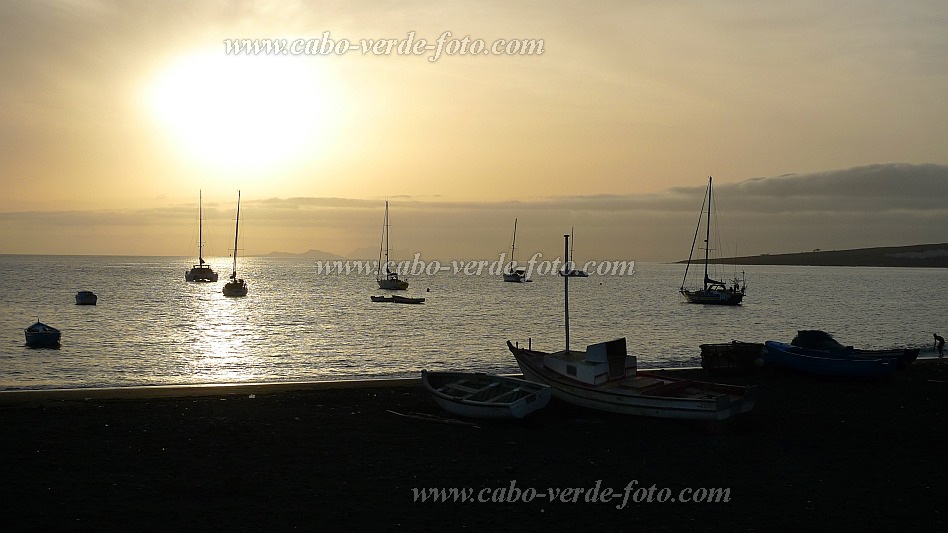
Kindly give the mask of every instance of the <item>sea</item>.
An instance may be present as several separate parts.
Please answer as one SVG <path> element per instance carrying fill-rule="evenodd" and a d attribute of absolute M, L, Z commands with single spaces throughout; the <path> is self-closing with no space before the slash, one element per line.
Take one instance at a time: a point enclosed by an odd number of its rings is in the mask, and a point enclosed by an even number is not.
<path fill-rule="evenodd" d="M 241 257 L 240 274 L 249 283 L 249 294 L 242 298 L 225 298 L 220 291 L 231 269 L 228 257 L 208 260 L 221 277 L 218 283 L 188 283 L 183 276 L 194 260 L 182 257 L 137 257 L 0 255 L 0 390 L 149 386 L 155 385 L 259 383 L 417 377 L 422 369 L 519 373 L 505 341 L 552 351 L 565 347 L 564 278 L 555 274 L 533 275 L 531 284 L 506 283 L 488 272 L 469 274 L 451 269 L 408 276 L 410 287 L 402 295 L 427 298 L 421 306 L 371 302 L 370 296 L 379 294 L 373 273 L 327 272 L 317 260 L 297 257 Z M 684 265 L 636 262 L 627 272 L 570 279 L 568 285 L 570 348 L 578 349 L 589 344 L 624 337 L 640 368 L 692 367 L 700 365 L 700 343 L 790 341 L 798 329 L 820 329 L 831 333 L 841 343 L 863 348 L 920 347 L 922 357 L 933 356 L 933 333 L 948 333 L 943 291 L 948 285 L 948 269 L 858 267 L 746 266 L 747 295 L 742 306 L 722 307 L 686 304 L 679 294 Z M 58 349 L 26 347 L 23 329 L 38 320 L 62 330 L 62 342 Z M 75 305 L 75 292 L 91 289 L 99 298 L 96 306 Z"/>

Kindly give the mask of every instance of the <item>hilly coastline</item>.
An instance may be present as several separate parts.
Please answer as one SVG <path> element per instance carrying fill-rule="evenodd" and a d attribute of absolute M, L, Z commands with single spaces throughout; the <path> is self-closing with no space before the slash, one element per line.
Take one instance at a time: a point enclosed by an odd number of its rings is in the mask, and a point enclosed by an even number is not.
<path fill-rule="evenodd" d="M 778 254 L 767 254 L 711 260 L 712 263 L 754 265 L 839 266 L 913 267 L 942 268 L 948 267 L 948 243 L 868 248 L 830 251 L 816 250 L 809 252 Z M 680 264 L 688 261 L 679 261 Z"/>

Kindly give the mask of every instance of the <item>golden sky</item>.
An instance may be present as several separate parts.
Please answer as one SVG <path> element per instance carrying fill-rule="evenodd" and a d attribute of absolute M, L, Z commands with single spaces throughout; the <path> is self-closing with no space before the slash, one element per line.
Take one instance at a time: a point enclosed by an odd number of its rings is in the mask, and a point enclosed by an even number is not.
<path fill-rule="evenodd" d="M 0 3 L 0 69 L 3 106 L 0 110 L 0 253 L 194 255 L 198 192 L 203 191 L 211 255 L 226 255 L 238 188 L 242 195 L 242 247 L 247 254 L 318 249 L 342 255 L 377 249 L 385 199 L 389 199 L 399 247 L 432 258 L 490 258 L 508 248 L 514 217 L 519 219 L 519 246 L 555 255 L 571 225 L 577 228 L 577 253 L 600 259 L 671 260 L 687 256 L 707 176 L 714 175 L 722 208 L 729 210 L 740 254 L 948 241 L 945 232 L 948 170 L 948 5 L 942 1 L 841 3 L 745 1 L 710 2 L 414 1 L 389 2 L 68 0 Z M 326 31 L 333 40 L 424 39 L 433 44 L 448 30 L 458 40 L 542 40 L 542 55 L 482 54 L 390 54 L 227 55 L 226 39 L 321 39 Z M 807 192 L 788 204 L 787 188 Z"/>

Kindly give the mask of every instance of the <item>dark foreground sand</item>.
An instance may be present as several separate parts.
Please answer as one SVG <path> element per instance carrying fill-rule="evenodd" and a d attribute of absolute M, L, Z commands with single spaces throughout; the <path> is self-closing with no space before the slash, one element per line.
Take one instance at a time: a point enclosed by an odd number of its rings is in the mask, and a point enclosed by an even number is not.
<path fill-rule="evenodd" d="M 853 383 L 768 370 L 756 376 L 717 379 L 762 386 L 758 405 L 752 414 L 717 428 L 699 424 L 602 414 L 557 403 L 519 423 L 448 424 L 403 417 L 389 412 L 444 415 L 419 386 L 292 391 L 238 388 L 207 396 L 177 398 L 55 399 L 0 393 L 1 524 L 4 530 L 181 531 L 375 530 L 560 531 L 770 531 L 943 530 L 947 511 L 948 362 L 920 361 L 890 381 Z M 412 488 L 470 488 L 488 498 L 499 488 L 535 489 L 539 495 L 563 488 L 593 489 L 599 481 L 621 495 L 608 503 L 561 502 L 538 496 L 531 502 L 439 503 L 414 501 Z M 677 498 L 683 488 L 730 488 L 728 503 L 630 503 L 620 510 L 622 491 L 632 480 L 635 488 L 655 486 Z M 703 371 L 677 371 L 704 376 Z"/>

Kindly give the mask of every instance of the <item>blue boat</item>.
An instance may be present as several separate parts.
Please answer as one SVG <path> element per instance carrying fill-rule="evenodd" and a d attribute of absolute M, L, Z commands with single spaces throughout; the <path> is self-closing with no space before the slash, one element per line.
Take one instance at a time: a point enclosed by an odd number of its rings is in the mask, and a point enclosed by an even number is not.
<path fill-rule="evenodd" d="M 806 373 L 829 376 L 844 377 L 883 377 L 893 375 L 897 368 L 897 360 L 893 358 L 848 357 L 834 355 L 825 351 L 818 355 L 811 353 L 819 351 L 798 347 L 791 344 L 770 341 L 766 341 L 762 356 L 765 363 L 770 363 Z"/>

